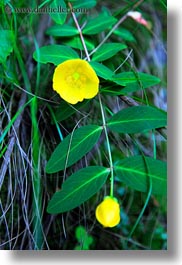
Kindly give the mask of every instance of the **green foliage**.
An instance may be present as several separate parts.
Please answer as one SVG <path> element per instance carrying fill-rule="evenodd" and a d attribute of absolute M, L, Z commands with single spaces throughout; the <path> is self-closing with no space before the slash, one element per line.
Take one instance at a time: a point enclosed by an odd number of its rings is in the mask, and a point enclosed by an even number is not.
<path fill-rule="evenodd" d="M 33 54 L 33 58 L 37 61 L 44 64 L 48 63 L 52 63 L 56 65 L 57 65 L 66 60 L 75 58 L 79 58 L 78 54 L 72 49 L 69 47 L 61 45 L 56 45 L 56 44 L 54 45 L 50 45 L 41 47 L 40 49 L 35 51 Z"/>
<path fill-rule="evenodd" d="M 81 225 L 77 227 L 75 231 L 75 236 L 76 238 L 79 243 L 79 245 L 78 245 L 73 249 L 78 250 L 89 250 L 91 245 L 93 244 L 94 240 L 92 236 L 88 235 L 87 231 L 86 230 L 83 226 L 82 227 Z"/>
<path fill-rule="evenodd" d="M 116 54 L 120 51 L 127 48 L 128 47 L 124 44 L 114 43 L 105 43 L 107 44 L 103 44 L 94 54 L 92 60 L 94 61 L 98 61 L 100 62 L 106 60 L 110 58 Z"/>
<path fill-rule="evenodd" d="M 54 21 L 55 22 L 58 24 L 62 25 L 65 21 L 67 16 L 67 13 L 65 12 L 50 12 L 49 14 L 50 16 Z M 61 8 L 65 9 L 66 7 L 66 5 L 64 1 L 62 0 L 53 0 L 49 6 L 52 10 L 56 9 L 61 7 Z"/>
<path fill-rule="evenodd" d="M 116 1 L 76 0 L 44 0 L 37 8 L 47 7 L 58 10 L 45 15 L 25 12 L 26 8 L 37 7 L 37 2 L 11 1 L 0 1 L 2 12 L 0 19 L 0 58 L 1 110 L 2 114 L 0 143 L 2 163 L 0 167 L 1 209 L 1 246 L 6 249 L 64 249 L 89 250 L 95 246 L 99 249 L 166 249 L 166 215 L 167 177 L 165 129 L 167 122 L 165 100 L 165 81 L 166 77 L 165 48 L 161 46 L 167 32 L 160 32 L 161 28 L 165 29 L 165 22 L 166 1 L 149 0 L 150 3 L 138 1 L 124 1 L 120 3 Z M 78 58 L 87 60 L 100 79 L 99 93 L 94 100 L 86 99 L 75 105 L 69 104 L 58 96 L 52 88 L 52 74 L 55 67 L 66 60 Z M 109 193 L 116 198 L 121 206 L 121 221 L 113 233 L 96 223 L 95 216 L 96 205 Z M 131 10 L 141 12 L 142 17 L 148 21 L 149 26 L 145 26 L 133 19 L 127 17 L 127 12 Z M 7 12 L 6 5 L 11 9 L 11 14 Z M 70 11 L 70 2 L 73 9 L 74 15 Z M 23 12 L 14 12 L 22 7 Z M 61 7 L 69 12 L 60 12 Z M 157 33 L 153 31 L 159 25 Z M 32 57 L 36 62 L 32 62 Z M 60 214 L 64 213 L 60 219 Z M 55 215 L 52 219 L 51 214 Z"/>
<path fill-rule="evenodd" d="M 114 114 L 112 118 L 108 120 L 107 124 L 110 129 L 116 132 L 123 133 L 138 133 L 143 131 L 147 131 L 152 129 L 159 128 L 166 126 L 167 120 L 166 113 L 156 108 L 148 106 L 134 106 L 122 110 L 115 114 Z"/>
<path fill-rule="evenodd" d="M 77 0 L 72 1 L 74 0 L 70 1 L 68 1 L 72 3 L 73 8 L 77 9 L 82 8 L 80 9 L 87 8 L 91 8 L 95 6 L 97 2 L 96 0 L 81 0 L 83 1 Z"/>
<path fill-rule="evenodd" d="M 68 25 L 65 24 L 61 26 L 59 25 L 54 25 L 46 30 L 46 34 L 56 37 L 61 37 L 61 36 L 65 37 L 70 36 L 74 36 L 78 34 L 79 33 L 77 29 L 75 27 Z"/>
<path fill-rule="evenodd" d="M 155 76 L 144 73 L 124 72 L 122 73 L 113 75 L 108 79 L 110 80 L 117 84 L 117 86 L 115 85 L 109 86 L 102 89 L 102 92 L 106 94 L 114 96 L 119 95 L 126 95 L 130 93 L 134 92 L 154 86 L 160 83 L 160 79 Z"/>
<path fill-rule="evenodd" d="M 78 36 L 75 37 L 68 40 L 64 40 L 63 43 L 69 46 L 80 50 L 84 50 L 83 44 L 82 43 L 80 39 L 80 37 L 76 37 Z M 85 38 L 84 39 L 86 46 L 87 44 L 87 49 L 89 50 L 93 50 L 94 48 L 94 44 L 89 39 Z"/>
<path fill-rule="evenodd" d="M 151 158 L 152 157 L 132 156 L 134 157 L 130 157 L 123 159 L 122 159 L 116 164 L 114 168 L 116 172 L 116 174 L 120 181 L 121 181 L 133 189 L 136 190 L 143 192 L 148 192 L 150 183 L 150 179 L 151 177 L 152 187 L 152 193 L 155 194 L 166 195 L 167 189 L 167 170 L 166 163 L 162 161 Z"/>
<path fill-rule="evenodd" d="M 114 75 L 112 80 L 116 83 L 123 86 L 130 85 L 131 83 L 131 86 L 138 84 L 138 89 L 150 87 L 155 85 L 159 83 L 160 83 L 160 79 L 155 76 L 150 75 L 145 73 L 124 72 L 123 73 L 117 74 Z M 136 87 L 134 91 L 137 90 Z M 131 92 L 130 90 L 129 92 Z"/>
<path fill-rule="evenodd" d="M 52 154 L 46 166 L 46 172 L 48 173 L 52 173 L 57 172 L 63 169 L 72 165 L 82 158 L 84 155 L 88 153 L 97 142 L 99 138 L 102 131 L 102 127 L 101 126 L 93 125 L 87 125 L 79 128 L 74 131 L 65 138 L 64 139 L 57 147 Z"/>
<path fill-rule="evenodd" d="M 104 65 L 97 62 L 91 61 L 90 64 L 94 69 L 99 77 L 102 77 L 103 79 L 108 80 L 112 79 L 113 73 L 109 68 Z"/>
<path fill-rule="evenodd" d="M 31 103 L 34 99 L 33 97 L 32 99 L 29 100 L 31 101 L 29 101 L 20 108 L 12 118 L 10 122 L 9 122 L 7 126 L 1 134 L 0 139 L 0 145 L 8 133 L 10 129 L 13 125 L 14 123 L 18 118 L 21 114 L 25 107 Z"/>
<path fill-rule="evenodd" d="M 118 21 L 113 17 L 111 16 L 107 16 L 100 14 L 98 17 L 90 19 L 87 23 L 83 30 L 83 34 L 89 35 L 93 35 L 101 32 L 105 30 L 110 26 L 111 26 Z"/>
<path fill-rule="evenodd" d="M 73 114 L 79 110 L 86 105 L 87 105 L 90 100 L 85 100 L 82 102 L 80 102 L 75 105 L 74 104 L 74 108 L 71 104 L 69 104 L 65 101 L 61 101 L 59 105 L 55 110 L 55 115 L 57 122 L 59 122 L 65 120 L 71 116 Z"/>
<path fill-rule="evenodd" d="M 60 191 L 56 192 L 53 196 L 51 200 L 49 202 L 47 210 L 48 212 L 54 214 L 58 213 L 62 213 L 70 210 L 73 209 L 93 196 L 105 183 L 109 174 L 109 169 L 99 166 L 90 166 L 77 171 L 77 172 L 70 176 L 63 184 Z"/>
<path fill-rule="evenodd" d="M 122 39 L 126 41 L 135 42 L 136 42 L 136 41 L 132 33 L 126 29 L 124 28 L 119 28 L 115 30 L 114 29 L 114 34 L 118 36 Z"/>
<path fill-rule="evenodd" d="M 14 42 L 14 35 L 13 31 L 9 30 L 2 30 L 1 28 L 0 33 L 0 40 L 1 38 L 0 47 L 0 63 L 5 63 L 7 58 L 13 50 Z"/>

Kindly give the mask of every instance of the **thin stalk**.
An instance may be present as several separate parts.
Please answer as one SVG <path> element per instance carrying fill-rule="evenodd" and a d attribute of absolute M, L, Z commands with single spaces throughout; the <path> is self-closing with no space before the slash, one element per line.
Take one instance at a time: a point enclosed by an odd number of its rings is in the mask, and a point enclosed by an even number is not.
<path fill-rule="evenodd" d="M 81 38 L 82 43 L 86 56 L 88 60 L 89 61 L 90 61 L 90 57 L 88 51 L 83 37 L 81 28 L 80 27 L 76 17 L 73 11 L 71 11 L 72 15 L 73 19 L 78 30 L 80 35 L 80 40 Z M 68 4 L 70 8 L 70 10 L 72 10 L 72 7 L 71 3 L 68 2 Z"/>
<path fill-rule="evenodd" d="M 128 16 L 128 11 L 113 27 L 108 33 L 105 37 L 93 51 L 92 49 L 92 52 L 88 55 L 90 56 L 98 50 L 107 40 L 118 27 L 119 25 L 125 21 Z M 139 1 L 135 4 L 131 10 L 133 10 L 137 8 L 144 0 L 141 0 Z"/>
<path fill-rule="evenodd" d="M 155 130 L 152 130 L 152 134 L 153 146 L 153 156 L 155 160 L 157 156 L 156 140 L 155 135 Z"/>
<path fill-rule="evenodd" d="M 134 232 L 142 217 L 147 206 L 152 193 L 152 179 L 150 176 L 149 181 L 149 189 L 145 203 L 135 223 L 128 237 L 128 239 L 130 239 Z"/>
<path fill-rule="evenodd" d="M 26 90 L 29 92 L 31 92 L 31 86 L 28 75 L 25 69 L 26 69 L 25 66 L 25 65 L 22 58 L 19 50 L 17 46 L 15 44 L 14 49 L 19 65 L 23 78 Z"/>
<path fill-rule="evenodd" d="M 2 142 L 9 131 L 13 125 L 14 123 L 17 119 L 22 113 L 25 108 L 28 105 L 32 102 L 33 98 L 31 98 L 31 99 L 18 109 L 15 115 L 12 117 L 7 126 L 0 137 L 0 143 Z"/>
<path fill-rule="evenodd" d="M 113 164 L 111 151 L 109 139 L 107 130 L 107 126 L 105 118 L 105 116 L 104 112 L 101 97 L 99 93 L 98 96 L 100 105 L 101 113 L 102 117 L 103 127 L 105 134 L 107 146 L 108 153 L 109 157 L 109 161 L 111 173 L 111 177 L 110 179 L 111 183 L 110 190 L 110 196 L 113 197 L 114 183 L 114 177 Z M 79 32 L 83 47 L 88 61 L 90 62 L 90 57 L 85 43 L 84 38 L 82 34 L 82 31 L 80 27 L 76 17 L 74 13 L 75 12 L 72 12 L 72 16 L 76 26 Z M 68 4 L 69 6 L 72 11 L 72 6 L 69 2 Z"/>
<path fill-rule="evenodd" d="M 150 198 L 152 193 L 152 186 L 153 188 L 152 178 L 150 174 L 147 175 L 149 175 L 149 188 L 146 200 L 145 199 L 145 203 L 135 223 L 128 237 L 128 238 L 132 238 L 131 237 L 140 221 L 148 204 Z M 155 138 L 154 131 L 153 129 L 152 131 L 153 147 L 154 159 L 156 159 L 156 142 Z M 146 166 L 147 172 L 148 173 L 149 173 L 148 167 L 145 157 L 143 156 L 144 161 Z M 147 105 L 149 105 L 147 96 L 145 93 Z"/>
<path fill-rule="evenodd" d="M 144 205 L 131 231 L 128 237 L 128 239 L 130 239 L 139 223 L 149 202 L 150 198 L 152 194 L 153 183 L 152 182 L 152 178 L 150 174 L 148 174 L 149 178 L 149 187 L 147 197 L 145 201 Z M 154 131 L 152 131 L 153 146 L 154 150 L 154 159 L 156 159 L 156 143 L 154 133 Z M 143 154 L 142 152 L 144 162 L 146 167 L 146 171 L 148 171 L 145 173 L 149 173 L 149 169 L 147 163 L 147 162 L 144 155 Z M 143 92 L 144 90 L 147 105 L 149 105 L 148 99 L 146 93 L 144 89 Z"/>
<path fill-rule="evenodd" d="M 41 184 L 39 172 L 39 160 L 38 156 L 39 152 L 39 134 L 37 120 L 37 99 L 38 98 L 34 97 L 30 104 L 31 115 L 32 119 L 32 155 L 33 163 L 32 182 L 32 186 L 34 195 L 33 198 L 33 227 L 34 235 L 35 249 L 41 249 L 43 244 L 43 234 L 41 222 L 41 202 L 42 198 L 41 191 Z M 28 93 L 29 98 L 30 98 L 31 88 L 31 86 L 28 75 L 25 69 L 25 65 L 22 58 L 19 50 L 17 46 L 15 45 L 14 49 L 19 65 L 23 78 L 26 90 Z"/>
<path fill-rule="evenodd" d="M 35 245 L 35 249 L 42 249 L 43 239 L 42 224 L 41 220 L 42 198 L 42 193 L 41 182 L 39 166 L 39 151 L 40 153 L 39 146 L 40 141 L 39 132 L 37 118 L 37 107 L 38 109 L 37 103 L 37 99 L 35 96 L 32 103 L 31 111 L 32 123 L 32 150 L 33 170 L 33 195 L 34 193 L 33 200 L 33 204 L 34 214 L 33 218 L 34 238 L 36 244 Z"/>
<path fill-rule="evenodd" d="M 152 194 L 153 183 L 152 182 L 152 178 L 150 174 L 148 174 L 149 178 L 149 187 L 147 197 L 145 201 L 144 205 L 135 223 L 128 237 L 128 239 L 130 239 L 134 232 L 142 217 L 147 206 L 149 202 L 149 200 Z M 152 131 L 153 147 L 153 156 L 155 160 L 156 158 L 156 140 L 154 134 L 154 130 Z M 142 153 L 143 158 L 146 168 L 146 174 L 149 173 L 149 168 L 146 160 L 144 155 L 142 151 L 140 150 Z"/>
<path fill-rule="evenodd" d="M 61 142 L 63 140 L 63 136 L 58 123 L 57 121 L 54 113 L 51 106 L 49 105 L 48 104 L 48 108 L 51 114 L 56 126 Z"/>
<path fill-rule="evenodd" d="M 103 128 L 105 133 L 106 140 L 108 153 L 109 157 L 110 168 L 111 172 L 111 176 L 110 181 L 111 181 L 110 192 L 110 196 L 113 197 L 114 183 L 114 177 L 113 164 L 111 151 L 109 139 L 108 135 L 107 126 L 105 118 L 105 116 L 104 112 L 101 98 L 100 94 L 98 95 L 100 106 L 101 112 L 103 124 Z"/>

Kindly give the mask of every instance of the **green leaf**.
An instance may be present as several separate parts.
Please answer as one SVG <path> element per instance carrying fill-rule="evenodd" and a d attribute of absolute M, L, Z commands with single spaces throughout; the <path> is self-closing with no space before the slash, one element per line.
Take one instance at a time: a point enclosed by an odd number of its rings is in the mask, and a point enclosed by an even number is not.
<path fill-rule="evenodd" d="M 156 82 L 151 85 L 146 85 L 144 82 L 144 86 L 138 83 L 139 82 L 128 84 L 123 88 L 122 87 L 121 91 L 120 95 L 125 95 L 130 93 L 135 92 L 142 89 L 146 89 L 150 87 L 151 86 L 153 86 L 160 82 L 159 78 L 157 81 L 156 79 Z"/>
<path fill-rule="evenodd" d="M 92 61 L 88 63 L 90 63 L 90 64 L 96 72 L 96 73 L 98 76 L 104 78 L 102 79 L 108 80 L 112 79 L 113 73 L 109 68 L 104 65 L 97 62 Z"/>
<path fill-rule="evenodd" d="M 96 0 L 85 0 L 79 1 L 81 0 L 77 1 L 79 0 L 73 1 L 74 0 L 70 1 L 74 9 L 75 8 L 80 9 L 80 11 L 82 10 L 82 12 L 84 11 L 83 8 L 91 8 L 95 6 L 97 2 Z"/>
<path fill-rule="evenodd" d="M 137 83 L 133 83 L 129 84 L 125 85 L 127 86 L 111 85 L 109 87 L 105 87 L 101 88 L 101 92 L 105 94 L 113 96 L 120 95 L 128 95 L 129 93 L 137 91 L 143 89 L 147 89 L 147 87 L 143 88 L 141 88 L 141 86 Z M 111 77 L 110 81 L 112 79 Z"/>
<path fill-rule="evenodd" d="M 66 24 L 65 24 L 61 26 L 59 25 L 54 25 L 46 30 L 46 34 L 57 37 L 66 36 L 64 37 L 69 36 L 73 36 L 78 34 L 78 30 L 76 28 Z"/>
<path fill-rule="evenodd" d="M 80 241 L 80 244 L 83 240 L 83 238 L 87 237 L 87 232 L 85 228 L 84 227 L 80 225 L 80 226 L 77 227 L 75 231 L 75 236 L 79 243 Z"/>
<path fill-rule="evenodd" d="M 120 51 L 127 48 L 128 47 L 124 44 L 116 43 L 106 43 L 102 45 L 94 54 L 92 60 L 97 61 L 102 61 L 106 60 L 110 58 Z"/>
<path fill-rule="evenodd" d="M 66 137 L 64 139 L 56 148 L 52 154 L 46 166 L 46 172 L 48 173 L 52 173 L 57 172 L 64 169 L 66 167 L 64 166 L 69 167 L 75 163 L 91 150 L 98 140 L 100 136 L 102 131 L 102 127 L 101 126 L 93 125 L 87 125 L 77 129 L 71 133 Z"/>
<path fill-rule="evenodd" d="M 115 85 L 110 85 L 107 87 L 102 87 L 100 90 L 100 92 L 105 94 L 108 95 L 113 96 L 126 94 L 124 92 L 123 94 L 123 89 L 126 87 L 122 86 L 124 87 L 118 86 L 114 84 Z"/>
<path fill-rule="evenodd" d="M 99 166 L 91 166 L 82 169 L 78 171 L 66 179 L 66 180 L 63 184 L 60 191 L 56 192 L 53 196 L 48 205 L 47 212 L 53 214 L 62 213 L 70 210 L 75 208 L 90 198 L 103 186 L 107 179 L 109 173 L 109 169 Z"/>
<path fill-rule="evenodd" d="M 149 88 L 147 87 L 153 86 L 159 83 L 160 81 L 160 79 L 158 77 L 151 75 L 143 73 L 136 73 L 136 75 L 132 72 L 122 72 L 124 73 L 117 74 L 110 78 L 110 80 L 115 82 L 116 83 L 122 87 L 116 86 L 112 86 L 109 88 L 103 88 L 101 92 L 106 93 L 110 95 L 125 95 L 139 90 Z"/>
<path fill-rule="evenodd" d="M 0 33 L 0 41 L 1 39 L 0 44 L 0 63 L 2 63 L 6 62 L 7 57 L 8 57 L 13 50 L 14 40 L 15 40 L 14 37 L 13 31 L 9 30 L 2 30 L 1 28 Z"/>
<path fill-rule="evenodd" d="M 158 194 L 165 195 L 167 190 L 167 167 L 165 162 L 151 158 L 152 157 L 132 156 L 134 157 L 129 157 L 121 160 L 118 164 L 114 166 L 114 169 L 120 181 L 121 181 L 130 187 L 136 190 L 143 192 L 147 192 L 149 191 L 149 187 L 150 179 L 151 177 L 152 183 L 152 193 L 154 194 Z"/>
<path fill-rule="evenodd" d="M 53 0 L 49 6 L 53 12 L 50 12 L 49 14 L 54 21 L 55 22 L 58 24 L 62 25 L 65 21 L 67 16 L 67 12 L 63 11 L 67 9 L 66 6 L 65 2 L 62 0 Z"/>
<path fill-rule="evenodd" d="M 75 37 L 68 40 L 63 40 L 63 43 L 67 45 L 80 50 L 84 50 L 83 44 L 82 43 L 80 39 L 80 37 L 76 37 L 78 36 Z M 86 38 L 84 38 L 85 43 L 87 48 L 87 50 L 93 50 L 95 47 L 93 43 L 89 40 Z"/>
<path fill-rule="evenodd" d="M 166 126 L 167 120 L 167 116 L 165 112 L 153 107 L 147 106 L 132 106 L 134 107 L 130 107 L 123 109 L 114 115 L 113 116 L 110 120 L 108 120 L 107 124 L 110 129 L 116 132 L 123 133 L 140 133 L 140 132 L 149 130 Z"/>
<path fill-rule="evenodd" d="M 81 250 L 89 250 L 90 248 L 90 246 L 93 242 L 93 237 L 89 235 L 88 234 L 86 230 L 83 226 L 81 226 L 81 225 L 77 227 L 75 231 L 75 236 L 78 241 L 80 244 L 75 247 L 74 249 Z"/>
<path fill-rule="evenodd" d="M 79 58 L 78 54 L 72 49 L 69 47 L 61 45 L 47 45 L 49 46 L 44 46 L 37 50 L 33 53 L 33 58 L 37 61 L 41 63 L 52 63 L 56 65 L 60 64 L 61 63 L 66 60 L 70 59 Z"/>
<path fill-rule="evenodd" d="M 90 100 L 85 100 L 83 101 L 78 103 L 73 106 L 74 105 L 69 104 L 65 101 L 61 101 L 59 105 L 56 109 L 55 115 L 56 119 L 56 121 L 60 122 L 61 121 L 65 120 L 66 119 L 76 112 L 81 108 L 85 106 Z"/>
<path fill-rule="evenodd" d="M 136 73 L 130 72 L 122 72 L 124 73 L 115 74 L 112 79 L 114 82 L 118 84 L 123 86 L 130 85 L 136 85 L 137 87 L 134 91 L 139 89 L 144 88 L 144 89 L 148 87 L 153 86 L 159 83 L 160 81 L 160 79 L 158 77 L 144 73 L 139 73 L 141 72 Z"/>
<path fill-rule="evenodd" d="M 135 42 L 137 41 L 135 39 L 131 32 L 126 29 L 122 28 L 117 28 L 119 29 L 116 29 L 113 33 L 121 38 L 126 41 Z"/>
<path fill-rule="evenodd" d="M 83 34 L 93 35 L 101 32 L 105 30 L 117 22 L 117 21 L 118 20 L 111 16 L 107 16 L 103 14 L 101 14 L 101 15 L 95 18 L 93 18 L 89 21 L 88 22 L 84 28 L 82 32 L 83 32 Z"/>

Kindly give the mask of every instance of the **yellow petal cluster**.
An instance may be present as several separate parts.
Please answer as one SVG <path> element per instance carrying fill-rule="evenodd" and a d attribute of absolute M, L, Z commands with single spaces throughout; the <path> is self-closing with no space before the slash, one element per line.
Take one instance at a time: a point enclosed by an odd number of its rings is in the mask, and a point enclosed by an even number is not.
<path fill-rule="evenodd" d="M 106 197 L 105 197 L 103 201 L 97 206 L 96 211 L 96 219 L 105 227 L 113 227 L 120 223 L 120 208 L 119 203 L 118 203 L 116 198 L 108 196 Z"/>
<path fill-rule="evenodd" d="M 99 80 L 94 70 L 87 61 L 80 59 L 70 59 L 72 60 L 67 60 L 57 66 L 55 69 L 53 77 L 53 88 L 61 97 L 62 98 L 69 103 L 74 104 L 75 104 L 84 100 L 85 99 L 90 99 L 96 96 L 99 90 Z"/>

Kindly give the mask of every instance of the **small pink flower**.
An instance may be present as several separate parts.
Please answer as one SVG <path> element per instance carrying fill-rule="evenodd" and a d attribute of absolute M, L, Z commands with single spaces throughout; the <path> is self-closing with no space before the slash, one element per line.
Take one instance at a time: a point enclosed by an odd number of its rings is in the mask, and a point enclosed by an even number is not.
<path fill-rule="evenodd" d="M 129 11 L 127 15 L 132 18 L 137 22 L 140 24 L 145 25 L 143 26 L 148 27 L 149 25 L 148 21 L 147 21 L 143 18 L 141 13 L 137 11 Z"/>

